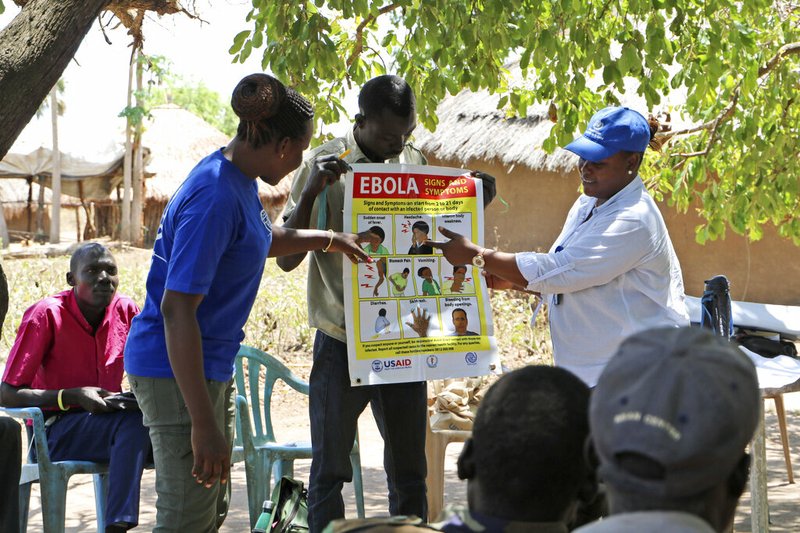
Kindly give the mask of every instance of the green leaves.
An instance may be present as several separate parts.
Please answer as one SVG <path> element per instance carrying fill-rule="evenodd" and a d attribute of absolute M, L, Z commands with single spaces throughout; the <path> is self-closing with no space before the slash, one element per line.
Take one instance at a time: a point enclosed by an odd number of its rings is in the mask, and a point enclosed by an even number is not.
<path fill-rule="evenodd" d="M 633 41 L 628 41 L 623 45 L 620 58 L 618 62 L 619 69 L 627 75 L 636 75 L 641 72 L 642 64 L 639 50 Z"/>
<path fill-rule="evenodd" d="M 230 47 L 229 52 L 230 54 L 234 54 L 241 50 L 242 46 L 251 33 L 249 30 L 239 32 L 234 38 L 233 46 Z"/>
<path fill-rule="evenodd" d="M 620 2 L 585 2 L 578 0 L 508 0 L 504 2 L 449 0 L 300 0 L 293 2 L 254 1 L 247 28 L 235 36 L 230 51 L 240 62 L 255 50 L 261 51 L 263 67 L 311 98 L 322 123 L 331 124 L 353 111 L 340 104 L 346 89 L 354 90 L 372 76 L 389 71 L 404 76 L 415 89 L 420 123 L 431 129 L 437 125 L 436 107 L 442 98 L 465 88 L 500 93 L 499 108 L 524 117 L 534 104 L 553 103 L 559 117 L 543 147 L 549 151 L 569 141 L 599 107 L 618 102 L 623 91 L 635 91 L 644 99 L 643 113 L 670 112 L 674 130 L 706 122 L 707 128 L 671 139 L 662 157 L 648 157 L 645 172 L 656 191 L 679 209 L 697 208 L 706 222 L 697 232 L 699 240 L 721 237 L 727 228 L 758 239 L 763 224 L 770 223 L 800 241 L 798 174 L 794 164 L 800 150 L 799 55 L 786 56 L 765 73 L 763 69 L 783 44 L 800 41 L 799 16 L 775 10 L 770 0 L 624 0 Z"/>

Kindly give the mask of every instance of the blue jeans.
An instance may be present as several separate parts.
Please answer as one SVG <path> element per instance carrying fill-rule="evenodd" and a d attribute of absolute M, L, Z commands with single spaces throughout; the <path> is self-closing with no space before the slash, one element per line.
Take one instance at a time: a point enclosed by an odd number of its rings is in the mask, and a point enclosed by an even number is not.
<path fill-rule="evenodd" d="M 425 446 L 427 417 L 426 384 L 421 382 L 351 387 L 348 369 L 346 344 L 317 330 L 313 355 L 314 359 L 310 379 L 310 413 L 312 446 L 313 450 L 309 488 L 309 524 L 311 533 L 321 532 L 331 520 L 344 517 L 344 506 L 341 492 L 344 482 L 352 481 L 352 469 L 349 458 L 356 432 L 358 418 L 369 402 L 384 442 L 384 465 L 388 482 L 390 515 L 413 515 L 427 519 Z"/>
<path fill-rule="evenodd" d="M 124 524 L 135 526 L 138 522 L 141 474 L 152 447 L 147 428 L 143 425 L 141 411 L 116 411 L 111 413 L 91 414 L 84 412 L 61 414 L 58 420 L 47 428 L 47 437 L 51 460 L 81 460 L 109 464 L 108 490 L 105 521 L 107 525 Z"/>

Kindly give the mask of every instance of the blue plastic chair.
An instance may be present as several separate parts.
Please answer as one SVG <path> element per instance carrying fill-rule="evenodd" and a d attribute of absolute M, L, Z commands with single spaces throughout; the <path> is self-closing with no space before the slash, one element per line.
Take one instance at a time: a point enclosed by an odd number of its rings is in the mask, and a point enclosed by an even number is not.
<path fill-rule="evenodd" d="M 84 461 L 51 461 L 45 430 L 44 417 L 41 409 L 34 407 L 25 408 L 0 408 L 0 411 L 12 417 L 33 422 L 32 430 L 27 433 L 32 436 L 31 446 L 35 446 L 35 462 L 33 454 L 29 453 L 27 462 L 23 464 L 20 480 L 20 531 L 27 531 L 27 526 L 31 484 L 38 481 L 40 486 L 43 526 L 44 533 L 61 533 L 65 532 L 66 494 L 69 478 L 76 474 L 93 474 L 94 481 L 97 522 L 97 531 L 101 533 L 105 532 L 105 504 L 108 485 L 108 465 Z"/>
<path fill-rule="evenodd" d="M 271 493 L 271 476 L 278 480 L 283 476 L 293 477 L 293 464 L 296 459 L 309 459 L 312 455 L 311 442 L 276 442 L 270 407 L 276 381 L 280 379 L 296 391 L 308 395 L 309 385 L 291 372 L 280 360 L 258 349 L 242 345 L 235 360 L 235 380 L 237 389 L 236 408 L 236 440 L 234 450 L 243 448 L 251 529 L 261 512 L 263 502 L 269 498 Z M 365 516 L 364 508 L 363 483 L 357 434 L 350 457 L 352 466 L 357 512 L 359 519 Z M 259 381 L 262 366 L 265 370 L 264 382 Z M 245 361 L 248 372 L 245 377 Z"/>

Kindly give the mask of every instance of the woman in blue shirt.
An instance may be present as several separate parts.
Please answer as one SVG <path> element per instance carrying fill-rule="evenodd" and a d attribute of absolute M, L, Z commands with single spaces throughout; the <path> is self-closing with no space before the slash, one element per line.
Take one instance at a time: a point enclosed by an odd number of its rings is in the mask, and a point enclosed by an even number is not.
<path fill-rule="evenodd" d="M 308 147 L 313 129 L 313 110 L 307 99 L 269 75 L 253 74 L 239 82 L 230 101 L 240 121 L 236 137 L 225 147 L 205 158 L 195 167 L 167 205 L 156 238 L 143 311 L 132 324 L 125 351 L 125 367 L 142 410 L 153 443 L 157 480 L 157 531 L 216 531 L 227 511 L 225 484 L 228 480 L 233 431 L 233 362 L 244 336 L 243 329 L 255 299 L 267 257 L 317 250 L 346 253 L 353 260 L 371 261 L 359 245 L 366 237 L 320 230 L 298 230 L 273 226 L 258 198 L 256 177 L 273 185 L 302 163 L 302 152 Z M 335 157 L 317 159 L 314 172 L 333 183 L 348 168 L 347 164 Z"/>

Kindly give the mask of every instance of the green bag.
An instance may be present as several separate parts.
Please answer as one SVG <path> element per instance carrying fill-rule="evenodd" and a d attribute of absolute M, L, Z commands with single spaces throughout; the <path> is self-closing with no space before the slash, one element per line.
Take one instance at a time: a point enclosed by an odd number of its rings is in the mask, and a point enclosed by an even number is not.
<path fill-rule="evenodd" d="M 303 533 L 308 531 L 308 511 L 307 492 L 302 482 L 283 476 L 272 492 L 272 500 L 275 504 L 272 519 L 272 533 Z"/>

